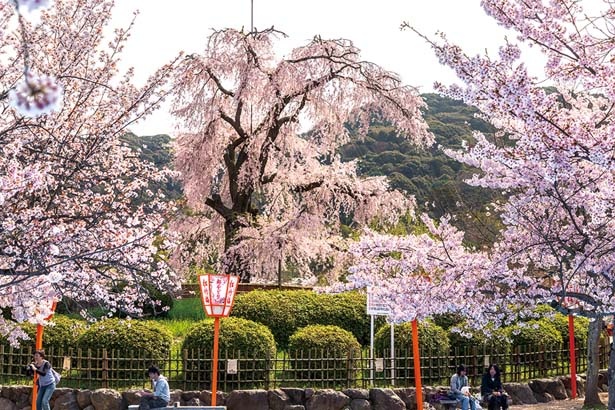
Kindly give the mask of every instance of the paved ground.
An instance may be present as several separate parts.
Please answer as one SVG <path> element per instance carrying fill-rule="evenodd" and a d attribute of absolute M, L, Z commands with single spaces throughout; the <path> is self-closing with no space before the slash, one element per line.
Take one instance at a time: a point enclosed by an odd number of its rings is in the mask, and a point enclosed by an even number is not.
<path fill-rule="evenodd" d="M 510 407 L 510 410 L 581 410 L 583 403 L 583 399 L 577 399 L 573 400 L 561 400 L 554 401 L 547 403 L 538 404 L 534 405 L 514 405 Z M 600 395 L 602 402 L 606 405 L 608 398 L 607 393 L 601 393 Z"/>

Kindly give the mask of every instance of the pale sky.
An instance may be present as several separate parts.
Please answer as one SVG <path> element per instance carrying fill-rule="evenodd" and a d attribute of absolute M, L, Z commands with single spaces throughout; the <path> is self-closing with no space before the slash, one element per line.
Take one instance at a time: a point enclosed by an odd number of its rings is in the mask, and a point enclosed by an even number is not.
<path fill-rule="evenodd" d="M 434 80 L 448 84 L 456 81 L 452 71 L 440 65 L 425 42 L 412 32 L 399 30 L 401 22 L 407 21 L 425 34 L 433 37 L 437 30 L 445 32 L 450 40 L 461 45 L 468 54 L 482 53 L 487 49 L 491 55 L 496 55 L 498 46 L 503 44 L 507 32 L 484 13 L 478 0 L 254 0 L 254 25 L 258 30 L 273 26 L 290 36 L 280 46 L 281 53 L 295 46 L 305 44 L 316 34 L 326 38 L 348 38 L 362 51 L 362 57 L 400 74 L 404 83 L 419 87 L 422 92 L 431 92 Z M 237 28 L 250 29 L 250 0 L 116 0 L 112 26 L 123 26 L 131 19 L 133 10 L 140 11 L 131 37 L 124 51 L 122 65 L 135 68 L 135 81 L 140 84 L 160 66 L 171 60 L 181 49 L 188 53 L 201 52 L 212 29 Z M 168 112 L 170 107 L 165 104 L 158 112 L 131 128 L 137 135 L 149 135 L 163 133 L 174 135 L 173 121 Z M 516 40 L 513 34 L 508 33 L 510 40 Z M 530 57 L 539 60 L 536 53 Z"/>

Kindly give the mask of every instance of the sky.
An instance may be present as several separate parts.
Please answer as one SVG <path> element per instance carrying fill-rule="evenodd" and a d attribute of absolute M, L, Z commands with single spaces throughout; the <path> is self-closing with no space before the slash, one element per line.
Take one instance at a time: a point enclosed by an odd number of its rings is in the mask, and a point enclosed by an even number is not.
<path fill-rule="evenodd" d="M 136 84 L 141 84 L 159 67 L 171 60 L 181 50 L 191 53 L 203 51 L 208 37 L 214 29 L 232 28 L 250 30 L 252 3 L 255 29 L 263 29 L 273 26 L 289 35 L 279 46 L 280 55 L 297 46 L 305 44 L 316 34 L 324 38 L 344 38 L 352 40 L 362 52 L 362 57 L 400 75 L 404 83 L 419 87 L 421 92 L 430 92 L 435 81 L 450 84 L 456 80 L 452 71 L 440 65 L 428 45 L 413 32 L 400 30 L 401 23 L 406 21 L 423 33 L 433 37 L 437 30 L 444 32 L 450 40 L 462 46 L 468 54 L 488 53 L 496 56 L 498 46 L 504 44 L 506 35 L 514 41 L 514 34 L 508 33 L 480 8 L 480 0 L 223 0 L 117 0 L 111 26 L 125 26 L 131 19 L 135 10 L 139 11 L 132 35 L 125 48 L 122 60 L 123 68 L 134 67 Z M 160 110 L 130 128 L 138 135 L 174 134 L 174 126 L 169 104 L 164 104 Z M 537 61 L 541 58 L 535 55 L 529 59 Z"/>

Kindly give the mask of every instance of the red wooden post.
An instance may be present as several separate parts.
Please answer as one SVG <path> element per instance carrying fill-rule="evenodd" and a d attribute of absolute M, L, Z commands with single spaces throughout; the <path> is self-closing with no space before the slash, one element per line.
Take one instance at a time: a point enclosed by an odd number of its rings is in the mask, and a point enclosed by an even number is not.
<path fill-rule="evenodd" d="M 574 400 L 577 396 L 577 384 L 576 375 L 577 377 L 576 368 L 576 354 L 574 332 L 574 315 L 568 315 L 569 344 L 570 360 L 571 384 L 571 395 Z"/>
<path fill-rule="evenodd" d="M 218 354 L 219 328 L 219 324 L 220 318 L 215 316 L 214 321 L 214 330 L 213 353 L 212 384 L 211 388 L 212 394 L 211 405 L 216 407 L 217 395 L 217 388 L 218 358 Z"/>
<path fill-rule="evenodd" d="M 414 369 L 415 381 L 416 392 L 417 410 L 423 410 L 423 404 L 422 387 L 421 376 L 420 361 L 419 350 L 418 327 L 418 322 L 416 319 L 412 321 L 412 328 L 413 350 Z"/>

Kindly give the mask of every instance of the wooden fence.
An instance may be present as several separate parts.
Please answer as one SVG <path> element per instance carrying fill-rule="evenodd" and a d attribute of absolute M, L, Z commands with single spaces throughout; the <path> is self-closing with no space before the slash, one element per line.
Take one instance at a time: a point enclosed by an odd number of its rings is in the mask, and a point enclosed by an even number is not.
<path fill-rule="evenodd" d="M 275 357 L 265 357 L 247 353 L 222 351 L 220 355 L 218 381 L 220 391 L 257 388 L 272 389 L 278 387 L 353 388 L 368 388 L 372 386 L 414 386 L 414 369 L 411 351 L 396 351 L 393 359 L 388 351 L 379 352 L 376 358 L 371 359 L 365 350 L 351 358 L 346 354 L 324 351 L 281 352 Z M 47 353 L 54 368 L 62 372 L 61 386 L 93 389 L 102 387 L 121 389 L 149 387 L 145 371 L 151 365 L 159 366 L 173 388 L 185 390 L 201 390 L 210 388 L 212 357 L 210 351 L 174 351 L 166 357 L 153 358 L 144 356 L 141 352 L 115 351 L 110 350 L 48 349 Z M 504 382 L 518 382 L 536 378 L 570 374 L 570 363 L 568 349 L 564 346 L 518 346 L 505 353 L 494 353 L 481 348 L 455 349 L 450 356 L 427 351 L 421 351 L 421 365 L 422 381 L 424 385 L 447 385 L 457 366 L 462 363 L 466 365 L 471 384 L 477 386 L 486 364 L 494 362 L 500 366 Z M 32 383 L 24 374 L 24 366 L 31 362 L 32 348 L 15 349 L 0 345 L 0 385 Z M 577 346 L 577 372 L 582 373 L 587 369 L 586 346 Z M 600 367 L 607 367 L 609 348 L 608 343 L 600 347 Z"/>

